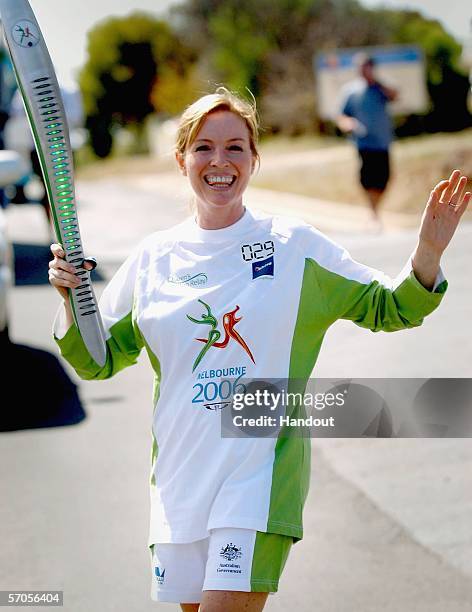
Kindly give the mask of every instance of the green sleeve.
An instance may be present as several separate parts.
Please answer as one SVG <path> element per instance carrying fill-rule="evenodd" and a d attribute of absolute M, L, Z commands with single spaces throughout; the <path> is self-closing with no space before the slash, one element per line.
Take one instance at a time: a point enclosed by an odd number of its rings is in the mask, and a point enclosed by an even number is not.
<path fill-rule="evenodd" d="M 390 332 L 421 325 L 424 318 L 438 307 L 447 289 L 447 282 L 443 277 L 441 272 L 436 282 L 434 291 L 428 291 L 416 278 L 412 269 L 408 270 L 399 281 L 390 283 L 382 282 L 381 272 L 378 278 L 374 277 L 370 282 L 360 282 L 345 277 L 317 266 L 318 286 L 323 289 L 325 316 L 330 324 L 339 318 L 350 320 L 360 326 L 375 331 L 385 331 Z"/>
<path fill-rule="evenodd" d="M 107 350 L 106 362 L 103 367 L 99 366 L 89 354 L 85 345 L 75 324 L 70 327 L 64 337 L 60 339 L 54 334 L 54 339 L 59 347 L 61 354 L 74 369 L 80 378 L 88 380 L 99 380 L 111 377 L 126 367 L 135 364 L 144 344 L 138 328 L 132 320 L 132 312 L 118 321 L 110 328 L 108 333 L 109 337 L 106 342 Z"/>
<path fill-rule="evenodd" d="M 140 265 L 143 250 L 141 242 L 130 254 L 114 275 L 103 291 L 99 301 L 99 309 L 103 324 L 106 340 L 106 361 L 103 367 L 96 363 L 87 350 L 76 325 L 71 326 L 62 338 L 58 338 L 57 324 L 58 320 L 57 316 L 53 329 L 54 338 L 58 345 L 62 355 L 76 371 L 80 378 L 89 380 L 110 378 L 125 367 L 135 364 L 144 343 L 135 316 L 138 309 L 135 298 L 136 294 L 135 287 Z"/>

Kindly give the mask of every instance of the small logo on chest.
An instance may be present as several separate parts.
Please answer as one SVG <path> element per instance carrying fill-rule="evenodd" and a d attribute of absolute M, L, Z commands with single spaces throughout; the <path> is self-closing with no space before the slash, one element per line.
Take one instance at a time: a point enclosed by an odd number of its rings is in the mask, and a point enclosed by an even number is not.
<path fill-rule="evenodd" d="M 208 281 L 208 276 L 204 273 L 200 273 L 193 275 L 189 274 L 177 275 L 169 275 L 168 282 L 173 284 L 180 285 L 184 285 L 194 287 L 200 287 L 206 285 Z"/>
<path fill-rule="evenodd" d="M 253 280 L 262 277 L 274 277 L 274 259 L 272 255 L 271 257 L 259 262 L 252 262 L 252 276 Z"/>
<path fill-rule="evenodd" d="M 275 246 L 273 240 L 268 240 L 263 242 L 258 242 L 251 244 L 245 244 L 241 246 L 241 251 L 243 262 L 251 263 L 252 279 L 254 280 L 258 278 L 274 278 L 274 262 Z"/>

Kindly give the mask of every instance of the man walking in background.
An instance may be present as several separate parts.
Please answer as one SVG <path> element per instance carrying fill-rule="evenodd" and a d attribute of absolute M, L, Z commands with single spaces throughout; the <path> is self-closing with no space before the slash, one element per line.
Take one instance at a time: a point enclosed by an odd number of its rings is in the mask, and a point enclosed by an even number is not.
<path fill-rule="evenodd" d="M 362 80 L 357 80 L 348 85 L 348 90 L 341 106 L 341 113 L 337 118 L 337 124 L 341 131 L 351 135 L 357 147 L 361 161 L 360 172 L 360 182 L 366 193 L 371 210 L 374 224 L 379 230 L 381 226 L 378 208 L 381 199 L 387 186 L 390 174 L 389 148 L 393 138 L 393 131 L 391 119 L 386 105 L 397 98 L 397 91 L 379 82 L 375 75 L 375 60 L 371 57 L 363 55 L 358 58 L 358 63 Z"/>

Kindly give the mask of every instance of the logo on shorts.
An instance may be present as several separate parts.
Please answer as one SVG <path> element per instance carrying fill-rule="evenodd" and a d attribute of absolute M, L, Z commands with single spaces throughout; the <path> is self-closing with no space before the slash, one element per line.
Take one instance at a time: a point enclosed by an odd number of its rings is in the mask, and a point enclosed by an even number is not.
<path fill-rule="evenodd" d="M 155 574 L 157 581 L 158 584 L 162 585 L 164 581 L 165 575 L 165 568 L 161 571 L 159 567 L 157 565 L 155 568 Z"/>
<path fill-rule="evenodd" d="M 229 561 L 232 561 L 241 557 L 242 555 L 241 548 L 236 547 L 233 543 L 229 543 L 221 549 L 220 555 Z"/>

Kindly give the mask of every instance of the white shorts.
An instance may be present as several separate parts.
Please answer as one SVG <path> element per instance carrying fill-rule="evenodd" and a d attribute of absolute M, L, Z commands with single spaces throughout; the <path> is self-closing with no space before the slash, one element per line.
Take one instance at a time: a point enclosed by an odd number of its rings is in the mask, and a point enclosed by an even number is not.
<path fill-rule="evenodd" d="M 278 582 L 288 556 L 293 540 L 290 536 L 237 528 L 218 528 L 210 531 L 210 537 L 190 543 L 157 543 L 150 547 L 152 562 L 152 575 L 151 598 L 155 601 L 178 603 L 200 603 L 203 590 L 224 590 L 254 592 L 277 592 Z"/>

